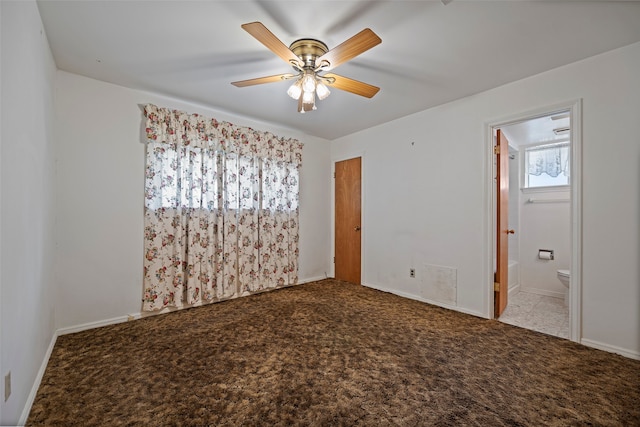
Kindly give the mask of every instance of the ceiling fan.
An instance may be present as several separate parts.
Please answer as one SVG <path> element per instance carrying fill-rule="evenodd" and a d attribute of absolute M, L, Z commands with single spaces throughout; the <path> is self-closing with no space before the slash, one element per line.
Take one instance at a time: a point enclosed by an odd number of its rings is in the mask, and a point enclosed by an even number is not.
<path fill-rule="evenodd" d="M 316 97 L 321 100 L 325 99 L 330 93 L 328 86 L 366 97 L 371 98 L 379 91 L 378 87 L 332 73 L 327 72 L 348 61 L 379 44 L 381 40 L 373 31 L 367 28 L 330 50 L 325 43 L 315 39 L 300 39 L 295 41 L 288 47 L 282 42 L 260 22 L 253 22 L 241 25 L 241 27 L 286 62 L 292 66 L 295 72 L 232 82 L 235 87 L 243 87 L 294 79 L 296 80 L 286 93 L 298 101 L 298 112 L 302 113 L 315 109 Z"/>

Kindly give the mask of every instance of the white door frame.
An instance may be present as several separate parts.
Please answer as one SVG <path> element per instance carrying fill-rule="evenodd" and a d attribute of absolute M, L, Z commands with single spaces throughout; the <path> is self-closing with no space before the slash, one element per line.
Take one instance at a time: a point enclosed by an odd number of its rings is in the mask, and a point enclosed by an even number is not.
<path fill-rule="evenodd" d="M 485 160 L 485 192 L 488 196 L 487 207 L 488 211 L 486 229 L 488 233 L 485 267 L 491 274 L 487 275 L 485 287 L 485 308 L 488 318 L 492 318 L 494 301 L 493 281 L 495 242 L 495 208 L 496 201 L 493 189 L 494 185 L 494 155 L 493 150 L 495 129 L 548 115 L 557 112 L 569 110 L 571 119 L 570 145 L 571 153 L 570 195 L 571 227 L 570 233 L 571 245 L 569 304 L 570 316 L 569 323 L 569 339 L 575 342 L 581 342 L 582 328 L 582 233 L 582 130 L 581 98 L 563 103 L 541 108 L 485 123 L 485 150 L 487 154 Z"/>

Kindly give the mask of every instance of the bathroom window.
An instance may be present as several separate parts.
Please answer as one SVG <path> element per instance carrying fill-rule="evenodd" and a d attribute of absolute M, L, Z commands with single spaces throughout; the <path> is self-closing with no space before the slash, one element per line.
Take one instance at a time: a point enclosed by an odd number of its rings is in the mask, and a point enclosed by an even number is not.
<path fill-rule="evenodd" d="M 525 189 L 565 188 L 570 184 L 570 149 L 569 140 L 560 142 L 548 143 L 532 146 L 525 148 L 524 153 L 523 181 Z"/>

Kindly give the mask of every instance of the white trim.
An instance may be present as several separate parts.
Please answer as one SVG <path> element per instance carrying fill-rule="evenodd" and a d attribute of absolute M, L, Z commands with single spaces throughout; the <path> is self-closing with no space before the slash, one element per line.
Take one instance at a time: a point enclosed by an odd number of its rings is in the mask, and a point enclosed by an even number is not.
<path fill-rule="evenodd" d="M 608 352 L 617 354 L 631 359 L 640 360 L 640 352 L 638 352 L 607 344 L 583 338 L 580 342 L 582 344 L 589 347 Z"/>
<path fill-rule="evenodd" d="M 135 316 L 140 314 L 131 314 L 127 315 L 86 323 L 68 327 L 57 329 L 57 335 L 60 336 L 83 331 L 96 328 L 115 324 L 122 323 L 129 321 L 129 316 Z"/>
<path fill-rule="evenodd" d="M 559 292 L 542 289 L 526 287 L 522 286 L 520 290 L 521 292 L 539 295 L 552 297 L 557 298 L 564 300 L 564 294 L 563 292 Z"/>
<path fill-rule="evenodd" d="M 435 301 L 423 298 L 419 296 L 392 289 L 388 289 L 382 286 L 368 283 L 364 283 L 361 285 L 369 288 L 384 292 L 389 293 L 405 298 L 422 302 L 450 310 L 470 315 L 484 319 L 486 317 L 482 313 L 467 309 L 457 306 L 450 305 Z"/>
<path fill-rule="evenodd" d="M 225 298 L 210 302 L 202 303 L 202 302 L 191 305 L 185 305 L 181 307 L 165 307 L 159 310 L 153 311 L 147 311 L 127 314 L 125 321 L 131 321 L 140 319 L 174 312 L 196 307 L 201 307 L 250 296 L 292 287 L 304 284 L 326 279 L 326 276 L 317 276 L 310 278 L 300 280 L 295 284 L 278 287 L 265 289 L 251 293 L 243 294 L 239 296 Z M 121 317 L 110 319 L 115 320 L 111 323 L 106 323 L 97 325 L 96 327 L 105 326 L 111 324 L 122 323 Z M 107 320 L 103 322 L 109 322 Z M 83 325 L 78 326 L 82 327 Z"/>
<path fill-rule="evenodd" d="M 56 330 L 53 335 L 48 348 L 46 352 L 31 389 L 20 417 L 18 424 L 22 426 L 26 424 L 28 418 L 38 390 L 45 372 L 51 355 L 59 334 Z"/>
<path fill-rule="evenodd" d="M 299 280 L 297 284 L 298 285 L 314 282 L 322 280 L 329 278 L 325 276 L 315 276 L 317 277 L 306 278 L 308 279 Z"/>
<path fill-rule="evenodd" d="M 335 256 L 335 166 L 337 162 L 348 160 L 361 157 L 361 283 L 365 283 L 365 264 L 367 247 L 366 242 L 367 229 L 366 226 L 366 211 L 364 208 L 365 204 L 366 170 L 366 151 L 357 151 L 357 152 L 331 158 L 331 183 L 330 187 L 331 191 L 330 198 L 331 196 L 330 205 L 331 210 L 330 221 L 330 239 L 331 251 L 330 260 L 329 277 L 335 277 L 335 263 L 332 261 Z"/>
<path fill-rule="evenodd" d="M 166 307 L 161 310 L 129 313 L 126 315 L 98 321 L 86 323 L 58 329 L 57 333 L 59 336 L 83 331 L 100 327 L 112 325 L 168 313 L 196 307 L 200 307 L 244 297 L 291 287 L 326 279 L 328 277 L 322 276 L 314 277 L 300 280 L 294 285 L 289 285 L 276 288 L 271 288 L 234 298 L 228 298 L 203 304 L 186 305 L 182 307 Z"/>
<path fill-rule="evenodd" d="M 127 315 L 127 321 L 130 321 L 137 320 L 143 317 L 141 312 L 137 312 L 135 313 L 131 313 Z"/>
<path fill-rule="evenodd" d="M 484 201 L 483 211 L 485 214 L 485 226 L 483 230 L 483 239 L 487 245 L 484 251 L 483 275 L 487 280 L 484 286 L 483 299 L 483 307 L 484 317 L 488 319 L 493 319 L 494 294 L 493 290 L 494 284 L 494 235 L 495 237 L 494 222 L 496 201 L 494 191 L 494 182 L 493 178 L 494 164 L 494 155 L 493 148 L 495 143 L 494 128 L 490 123 L 485 123 L 485 155 L 482 172 L 484 177 L 483 199 Z"/>
<path fill-rule="evenodd" d="M 524 288 L 523 290 L 520 284 L 518 284 L 508 289 L 508 294 L 509 298 L 510 298 L 515 295 L 522 291 L 524 292 Z"/>
<path fill-rule="evenodd" d="M 568 110 L 570 114 L 572 130 L 570 134 L 571 146 L 570 202 L 571 206 L 571 269 L 569 300 L 570 323 L 569 330 L 569 339 L 575 342 L 581 342 L 582 302 L 582 165 L 582 99 L 575 99 L 563 103 L 540 108 L 528 112 L 520 113 L 504 118 L 485 122 L 485 152 L 484 173 L 485 213 L 487 214 L 484 233 L 487 244 L 484 256 L 486 281 L 484 296 L 486 318 L 493 318 L 494 293 L 493 288 L 493 257 L 495 245 L 494 241 L 495 233 L 494 227 L 495 217 L 494 206 L 496 202 L 493 190 L 493 160 L 494 130 L 506 126 Z"/>
<path fill-rule="evenodd" d="M 573 101 L 570 112 L 571 118 L 571 171 L 570 175 L 571 189 L 570 197 L 571 201 L 570 209 L 571 215 L 571 249 L 569 302 L 570 322 L 569 338 L 576 342 L 580 342 L 582 335 L 582 99 Z"/>
<path fill-rule="evenodd" d="M 5 338 L 1 332 L 1 327 L 0 329 L 0 374 L 3 378 L 9 372 L 5 372 L 5 367 L 2 362 L 4 353 L 2 349 Z M 3 408 L 6 403 L 4 399 L 5 392 L 4 381 L 2 381 L 2 385 L 0 386 L 2 399 L 0 402 L 0 423 L 4 419 L 2 415 Z M 0 99 L 2 99 L 2 88 L 4 80 L 2 78 L 2 61 L 3 55 L 0 54 Z M 2 307 L 2 291 L 3 285 L 2 276 L 0 273 L 0 307 Z M 0 202 L 0 236 L 4 235 L 2 231 L 2 209 L 1 207 L 2 203 Z M 0 129 L 4 129 L 2 125 L 2 118 L 4 117 L 2 114 L 2 102 L 0 102 Z M 3 271 L 2 264 L 3 257 L 1 249 L 3 245 L 0 245 L 0 272 Z M 2 141 L 2 134 L 5 132 L 0 132 L 0 163 L 1 165 Z M 1 178 L 2 174 L 0 174 L 0 201 L 3 201 L 2 192 Z M 2 31 L 0 31 L 0 49 L 2 45 L 1 41 L 2 37 Z M 2 9 L 2 5 L 0 5 L 0 23 L 1 21 Z M 5 35 L 5 40 L 8 38 Z M 55 124 L 55 119 L 53 121 Z"/>

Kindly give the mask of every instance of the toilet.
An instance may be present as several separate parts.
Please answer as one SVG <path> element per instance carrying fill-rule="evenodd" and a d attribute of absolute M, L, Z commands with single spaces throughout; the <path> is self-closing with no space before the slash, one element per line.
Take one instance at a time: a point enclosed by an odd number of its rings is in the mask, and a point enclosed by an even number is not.
<path fill-rule="evenodd" d="M 560 269 L 562 270 L 557 270 L 557 276 L 558 278 L 562 283 L 565 287 L 564 300 L 565 305 L 568 305 L 569 301 L 569 293 L 570 275 L 570 271 L 568 270 L 564 270 Z"/>

